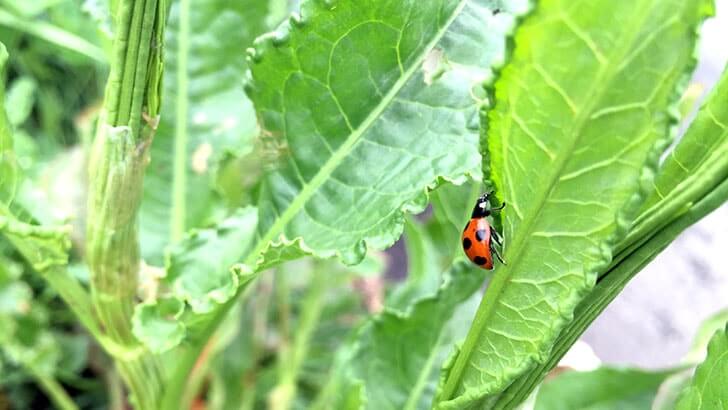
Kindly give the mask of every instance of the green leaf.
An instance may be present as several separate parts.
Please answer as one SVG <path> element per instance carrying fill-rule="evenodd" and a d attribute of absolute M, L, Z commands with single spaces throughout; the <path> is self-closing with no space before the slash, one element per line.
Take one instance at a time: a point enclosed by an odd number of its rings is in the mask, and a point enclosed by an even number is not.
<path fill-rule="evenodd" d="M 525 399 L 540 382 L 550 369 L 554 367 L 589 325 L 621 291 L 631 278 L 641 270 L 671 243 L 680 233 L 728 200 L 728 178 L 723 183 L 703 198 L 697 201 L 688 212 L 638 246 L 623 255 L 618 255 L 592 292 L 577 308 L 574 314 L 574 319 L 561 333 L 555 343 L 548 360 L 531 369 L 515 381 L 501 394 L 495 406 L 497 408 L 509 408 Z"/>
<path fill-rule="evenodd" d="M 642 213 L 628 239 L 642 236 L 651 231 L 655 231 L 685 210 L 686 204 L 703 196 L 727 175 L 724 158 L 728 153 L 728 105 L 724 102 L 728 93 L 728 65 L 720 79 L 703 105 L 681 141 L 666 159 L 662 165 L 650 196 L 643 206 Z"/>
<path fill-rule="evenodd" d="M 180 243 L 171 248 L 167 259 L 166 274 L 161 280 L 162 292 L 159 299 L 153 299 L 137 307 L 134 317 L 134 333 L 141 340 L 145 341 L 150 348 L 156 351 L 163 351 L 175 346 L 183 339 L 186 327 L 192 323 L 199 325 L 201 321 L 205 321 L 206 317 L 197 317 L 211 312 L 234 296 L 237 290 L 251 279 L 250 275 L 229 268 L 248 251 L 254 239 L 257 211 L 253 208 L 247 207 L 239 210 L 214 228 L 194 230 Z M 167 340 L 158 340 L 161 334 L 167 335 Z"/>
<path fill-rule="evenodd" d="M 690 149 L 694 154 L 683 159 L 681 164 L 695 170 L 683 180 L 676 183 L 677 188 L 670 190 L 670 194 L 656 204 L 643 210 L 627 238 L 623 240 L 609 269 L 601 275 L 601 280 L 591 293 L 576 310 L 574 320 L 561 332 L 548 359 L 510 385 L 498 402 L 496 406 L 505 407 L 523 400 L 545 375 L 560 359 L 579 336 L 619 293 L 632 278 L 685 230 L 728 200 L 728 162 L 723 160 L 728 153 L 728 141 L 725 137 L 725 130 L 720 127 L 703 127 L 700 118 L 711 117 L 719 124 L 728 122 L 728 104 L 722 104 L 728 97 L 726 73 L 696 117 L 698 121 L 687 130 L 675 150 L 687 150 L 682 146 L 702 147 L 702 150 Z M 705 145 L 701 141 L 711 141 L 722 135 L 723 143 L 717 146 Z M 663 166 L 669 170 L 671 161 L 669 156 Z M 664 178 L 660 173 L 656 179 L 661 182 Z M 701 166 L 694 166 L 692 160 L 700 162 Z M 709 112 L 706 107 L 714 107 Z"/>
<path fill-rule="evenodd" d="M 486 143 L 490 157 L 491 177 L 507 207 L 502 214 L 506 241 L 505 258 L 509 264 L 498 269 L 480 307 L 466 341 L 448 371 L 439 399 L 442 408 L 462 408 L 483 406 L 487 397 L 499 393 L 532 366 L 547 360 L 558 333 L 572 320 L 575 307 L 593 288 L 598 274 L 608 268 L 614 246 L 625 234 L 644 197 L 660 155 L 676 122 L 669 108 L 676 100 L 694 62 L 695 31 L 707 12 L 704 2 L 646 0 L 627 4 L 603 0 L 565 4 L 557 1 L 540 2 L 536 13 L 523 24 L 515 40 L 514 58 L 496 85 L 496 107 L 490 112 Z M 566 70 L 563 61 L 568 61 L 575 69 Z"/>
<path fill-rule="evenodd" d="M 702 322 L 695 335 L 690 349 L 683 360 L 688 363 L 698 363 L 704 360 L 706 353 L 707 346 L 711 338 L 715 332 L 723 328 L 725 323 L 728 323 L 728 309 L 725 309 L 714 314 Z"/>
<path fill-rule="evenodd" d="M 452 344 L 464 335 L 468 317 L 473 314 L 478 299 L 471 299 L 471 303 L 465 303 L 479 288 L 485 276 L 485 271 L 466 261 L 460 261 L 443 274 L 444 282 L 436 294 L 416 301 L 404 313 L 386 308 L 384 312 L 374 317 L 358 330 L 353 344 L 345 349 L 346 360 L 340 364 L 345 378 L 344 385 L 338 391 L 335 403 L 330 403 L 327 408 L 347 408 L 344 403 L 349 400 L 359 391 L 361 396 L 360 402 L 368 409 L 427 409 L 431 404 L 438 378 L 438 366 L 446 357 Z"/>
<path fill-rule="evenodd" d="M 261 119 L 265 134 L 278 143 L 282 150 L 276 170 L 267 174 L 262 184 L 258 205 L 260 210 L 259 243 L 245 262 L 255 269 L 308 253 L 323 257 L 337 255 L 350 265 L 362 259 L 368 247 L 379 249 L 392 245 L 402 232 L 404 213 L 422 211 L 428 202 L 427 192 L 446 180 L 461 184 L 468 178 L 480 179 L 476 126 L 479 101 L 474 98 L 482 83 L 493 77 L 489 67 L 503 63 L 505 38 L 513 25 L 514 15 L 526 7 L 516 1 L 500 13 L 493 13 L 500 2 L 486 0 L 388 1 L 383 0 L 322 2 L 310 0 L 302 2 L 301 11 L 275 32 L 262 37 L 251 54 L 253 79 L 247 88 Z"/>
<path fill-rule="evenodd" d="M 144 303 L 136 307 L 135 314 L 133 318 L 133 331 L 135 336 L 154 352 L 162 352 L 170 349 L 178 345 L 184 338 L 186 334 L 186 326 L 179 320 L 185 308 L 184 302 L 173 298 L 167 298 L 158 300 L 152 303 Z"/>
<path fill-rule="evenodd" d="M 5 107 L 5 74 L 8 54 L 4 44 L 0 41 L 0 204 L 7 204 L 12 198 L 15 192 L 15 187 L 17 183 L 17 165 L 13 149 L 12 126 L 6 114 Z"/>
<path fill-rule="evenodd" d="M 48 42 L 60 48 L 74 52 L 100 63 L 107 63 L 105 52 L 97 46 L 86 39 L 53 24 L 41 20 L 31 19 L 15 15 L 0 8 L 0 26 L 6 26 L 11 28 L 31 35 Z"/>
<path fill-rule="evenodd" d="M 228 300 L 235 292 L 240 284 L 237 275 L 230 270 L 231 266 L 244 255 L 253 242 L 257 211 L 251 207 L 241 209 L 214 228 L 194 231 L 183 241 L 171 249 L 168 260 L 165 280 L 173 287 L 175 296 L 187 302 L 195 313 L 207 313 L 213 310 L 216 303 L 222 303 Z"/>
<path fill-rule="evenodd" d="M 694 369 L 687 369 L 676 373 L 666 378 L 659 387 L 651 406 L 651 410 L 674 410 L 679 396 L 684 389 L 688 386 L 691 380 Z"/>
<path fill-rule="evenodd" d="M 8 118 L 13 127 L 17 127 L 23 123 L 29 116 L 33 107 L 34 101 L 34 95 L 36 91 L 37 85 L 30 77 L 21 77 L 12 83 L 12 85 L 8 91 L 7 100 L 7 112 Z"/>
<path fill-rule="evenodd" d="M 427 233 L 423 224 L 410 217 L 406 219 L 404 227 L 404 234 L 407 257 L 407 278 L 402 284 L 394 289 L 387 297 L 387 305 L 390 309 L 404 311 L 416 301 L 424 297 L 434 295 L 439 289 L 441 282 L 441 274 L 445 267 L 439 266 L 438 253 L 435 245 Z"/>
<path fill-rule="evenodd" d="M 49 329 L 49 315 L 46 306 L 39 301 L 34 300 L 32 290 L 28 284 L 20 280 L 21 267 L 2 257 L 0 271 L 0 327 L 0 349 L 15 362 L 45 375 L 52 375 L 60 358 L 60 349 Z"/>
<path fill-rule="evenodd" d="M 462 248 L 461 237 L 464 224 L 470 219 L 472 209 L 478 197 L 483 191 L 478 183 L 467 183 L 460 186 L 449 184 L 440 187 L 431 194 L 433 212 L 432 218 L 427 224 L 426 228 L 429 234 L 438 245 L 436 249 L 445 265 L 452 264 L 453 258 L 463 253 Z"/>
<path fill-rule="evenodd" d="M 539 389 L 534 410 L 606 410 L 610 409 L 631 410 L 649 409 L 660 385 L 672 372 L 668 371 L 658 372 L 650 372 L 634 369 L 620 369 L 604 367 L 590 372 L 579 372 L 569 371 L 543 383 Z"/>
<path fill-rule="evenodd" d="M 387 304 L 389 308 L 404 311 L 416 301 L 425 297 L 434 295 L 438 290 L 442 281 L 441 274 L 452 267 L 454 260 L 463 255 L 461 240 L 462 225 L 470 218 L 472 207 L 481 191 L 476 183 L 469 182 L 459 186 L 447 183 L 439 187 L 430 194 L 432 201 L 432 214 L 426 222 L 419 222 L 418 218 L 408 217 L 405 222 L 404 235 L 408 264 L 408 271 L 406 280 L 387 296 Z"/>
<path fill-rule="evenodd" d="M 691 384 L 681 395 L 675 409 L 680 410 L 720 409 L 728 407 L 728 389 L 726 389 L 726 380 L 728 380 L 728 327 L 716 332 L 708 346 L 708 354 L 706 360 L 697 367 Z"/>
<path fill-rule="evenodd" d="M 177 241 L 187 229 L 206 226 L 220 218 L 216 210 L 222 205 L 214 190 L 216 165 L 227 151 L 234 151 L 235 155 L 247 154 L 252 148 L 252 139 L 258 131 L 256 117 L 251 103 L 244 93 L 242 83 L 247 64 L 242 50 L 267 29 L 268 2 L 255 0 L 234 1 L 206 0 L 195 2 L 193 7 L 189 1 L 175 2 L 170 13 L 165 42 L 165 72 L 162 117 L 152 148 L 152 160 L 146 173 L 144 200 L 141 207 L 140 220 L 143 257 L 154 264 L 161 264 L 164 247 L 172 240 Z"/>

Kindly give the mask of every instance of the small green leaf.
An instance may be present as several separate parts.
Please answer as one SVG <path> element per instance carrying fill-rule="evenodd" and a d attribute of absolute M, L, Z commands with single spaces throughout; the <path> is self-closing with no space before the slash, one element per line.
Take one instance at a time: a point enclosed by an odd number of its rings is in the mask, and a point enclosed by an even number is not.
<path fill-rule="evenodd" d="M 728 405 L 728 390 L 725 385 L 728 378 L 728 327 L 716 332 L 708 346 L 708 355 L 704 362 L 697 367 L 691 384 L 681 395 L 675 409 L 680 410 L 725 409 Z"/>
<path fill-rule="evenodd" d="M 0 41 L 0 204 L 6 205 L 12 199 L 17 181 L 17 165 L 13 149 L 12 126 L 6 114 L 5 107 L 5 74 L 8 54 L 4 44 Z"/>
<path fill-rule="evenodd" d="M 694 369 L 686 369 L 669 376 L 663 382 L 659 387 L 651 406 L 651 410 L 675 410 L 675 406 L 682 391 L 690 384 Z"/>
<path fill-rule="evenodd" d="M 193 231 L 180 243 L 170 250 L 165 281 L 170 284 L 176 297 L 188 303 L 195 313 L 208 313 L 214 309 L 217 304 L 224 303 L 234 295 L 240 283 L 240 278 L 229 268 L 246 253 L 254 239 L 257 212 L 254 208 L 242 208 L 215 227 Z"/>
<path fill-rule="evenodd" d="M 477 198 L 482 192 L 481 184 L 472 182 L 459 186 L 448 184 L 440 187 L 431 194 L 433 212 L 432 218 L 427 224 L 426 228 L 429 234 L 437 244 L 437 251 L 445 264 L 450 265 L 455 257 L 463 253 L 461 239 L 462 231 L 466 221 L 470 219 L 472 210 Z"/>
<path fill-rule="evenodd" d="M 441 274 L 445 267 L 439 266 L 439 255 L 433 242 L 427 234 L 424 225 L 412 218 L 407 218 L 404 227 L 404 234 L 407 257 L 407 278 L 401 285 L 396 287 L 387 297 L 387 305 L 390 309 L 404 311 L 416 301 L 424 297 L 434 295 L 439 289 L 441 282 Z"/>
<path fill-rule="evenodd" d="M 569 371 L 544 382 L 539 389 L 534 410 L 636 410 L 649 409 L 658 388 L 665 378 L 673 373 L 671 371 L 655 372 L 650 372 L 634 369 L 620 369 L 605 367 L 589 372 L 581 372 Z"/>
<path fill-rule="evenodd" d="M 546 361 L 560 331 L 571 321 L 577 304 L 590 292 L 599 274 L 608 268 L 615 245 L 626 233 L 641 204 L 677 118 L 670 112 L 694 63 L 695 32 L 709 10 L 707 1 L 668 1 L 649 0 L 623 3 L 604 0 L 575 2 L 541 1 L 536 12 L 525 21 L 516 37 L 514 56 L 496 86 L 496 104 L 488 118 L 486 142 L 490 157 L 491 178 L 507 206 L 503 213 L 506 266 L 499 267 L 488 289 L 469 334 L 451 368 L 438 398 L 443 409 L 482 406 L 533 366 Z M 565 60 L 575 69 L 566 69 Z"/>
<path fill-rule="evenodd" d="M 52 375 L 60 358 L 60 349 L 49 329 L 49 317 L 46 306 L 39 301 L 34 300 L 32 291 L 29 285 L 21 280 L 19 276 L 20 270 L 18 266 L 4 258 L 0 258 L 0 301 L 0 349 L 13 361 L 45 375 Z"/>
<path fill-rule="evenodd" d="M 30 304 L 32 300 L 32 291 L 27 284 L 19 280 L 22 271 L 20 266 L 4 258 L 1 258 L 0 273 L 0 315 L 15 315 L 25 313 L 31 308 Z"/>
<path fill-rule="evenodd" d="M 703 361 L 705 357 L 707 346 L 711 338 L 716 332 L 724 327 L 725 323 L 728 323 L 728 309 L 717 312 L 702 322 L 695 335 L 690 349 L 683 360 L 687 363 L 691 363 L 695 364 Z"/>
<path fill-rule="evenodd" d="M 186 334 L 186 329 L 184 324 L 179 320 L 185 308 L 184 302 L 173 298 L 168 298 L 155 301 L 154 303 L 145 303 L 137 306 L 133 320 L 133 331 L 135 336 L 141 341 L 151 350 L 155 352 L 163 352 L 177 346 L 184 338 Z"/>
<path fill-rule="evenodd" d="M 22 77 L 13 82 L 7 93 L 7 112 L 8 118 L 13 127 L 17 127 L 23 123 L 28 117 L 33 107 L 37 85 L 31 78 L 26 77 Z"/>
<path fill-rule="evenodd" d="M 347 360 L 342 364 L 345 380 L 344 387 L 340 388 L 337 404 L 330 403 L 329 408 L 347 408 L 344 403 L 352 398 L 358 390 L 364 395 L 358 400 L 368 409 L 425 409 L 430 407 L 438 377 L 438 366 L 446 357 L 451 345 L 465 334 L 464 325 L 474 310 L 477 300 L 462 304 L 476 292 L 483 282 L 485 271 L 468 262 L 460 261 L 444 274 L 444 282 L 437 294 L 415 301 L 404 314 L 387 308 L 384 312 L 373 318 L 356 333 L 356 341 L 346 349 Z"/>
<path fill-rule="evenodd" d="M 503 64 L 505 40 L 514 23 L 514 15 L 523 12 L 525 2 L 512 2 L 499 13 L 493 12 L 502 2 L 486 0 L 388 1 L 380 0 L 327 2 L 310 0 L 302 2 L 300 15 L 295 15 L 276 32 L 262 37 L 250 52 L 252 77 L 247 89 L 261 118 L 264 135 L 282 147 L 276 170 L 267 174 L 260 189 L 260 241 L 245 263 L 252 267 L 269 266 L 272 258 L 280 262 L 284 253 L 280 248 L 300 247 L 284 256 L 295 257 L 310 253 L 323 257 L 337 255 L 350 265 L 361 261 L 368 247 L 379 249 L 391 246 L 401 233 L 404 213 L 422 211 L 428 202 L 427 192 L 446 180 L 461 183 L 480 176 L 476 126 L 479 101 L 474 98 L 483 83 L 492 78 L 491 67 Z"/>
<path fill-rule="evenodd" d="M 200 326 L 209 320 L 209 316 L 200 316 L 212 312 L 235 295 L 239 288 L 248 282 L 252 277 L 249 272 L 230 269 L 234 264 L 246 254 L 254 239 L 257 213 L 255 208 L 248 207 L 239 210 L 214 228 L 194 230 L 182 241 L 170 249 L 167 262 L 166 273 L 161 282 L 162 294 L 157 300 L 153 299 L 137 307 L 134 316 L 134 333 L 148 344 L 150 348 L 157 350 L 168 349 L 177 345 L 190 325 Z M 160 334 L 168 334 L 171 339 L 161 342 L 156 338 Z"/>

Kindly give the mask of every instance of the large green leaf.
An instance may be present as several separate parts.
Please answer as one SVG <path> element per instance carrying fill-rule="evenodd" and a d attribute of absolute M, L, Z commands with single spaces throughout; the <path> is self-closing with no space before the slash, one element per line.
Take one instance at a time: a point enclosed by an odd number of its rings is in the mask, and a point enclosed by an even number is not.
<path fill-rule="evenodd" d="M 681 395 L 676 407 L 679 410 L 723 409 L 728 407 L 728 390 L 725 385 L 728 378 L 728 327 L 715 333 L 708 346 L 708 354 L 706 360 L 697 367 L 692 383 Z"/>
<path fill-rule="evenodd" d="M 480 178 L 476 124 L 480 84 L 492 77 L 491 66 L 503 63 L 505 38 L 514 23 L 513 13 L 522 12 L 526 5 L 510 3 L 509 9 L 494 13 L 499 2 L 487 0 L 386 1 L 382 0 L 321 2 L 310 0 L 302 3 L 300 16 L 296 15 L 276 32 L 263 37 L 251 53 L 253 79 L 247 88 L 259 114 L 265 134 L 277 141 L 282 150 L 276 170 L 265 177 L 260 191 L 260 241 L 245 263 L 260 268 L 309 253 L 327 257 L 338 253 L 346 263 L 360 262 L 368 246 L 379 249 L 389 246 L 401 235 L 404 212 L 421 211 L 428 202 L 427 192 L 444 180 L 462 183 L 469 177 Z"/>
<path fill-rule="evenodd" d="M 543 383 L 539 390 L 535 405 L 534 410 L 636 410 L 649 409 L 659 387 L 663 380 L 673 372 L 668 371 L 658 372 L 650 372 L 633 369 L 618 369 L 605 367 L 589 372 L 577 372 L 569 371 Z"/>
<path fill-rule="evenodd" d="M 140 220 L 143 258 L 156 264 L 161 264 L 164 247 L 172 240 L 179 240 L 186 229 L 208 225 L 219 217 L 214 211 L 222 205 L 214 190 L 214 174 L 218 163 L 229 150 L 240 156 L 250 151 L 252 138 L 257 134 L 257 123 L 252 105 L 244 93 L 242 82 L 247 65 L 243 49 L 252 43 L 254 38 L 267 30 L 268 2 L 257 0 L 234 1 L 204 0 L 192 3 L 188 0 L 174 3 L 170 13 L 165 42 L 165 72 L 162 117 L 152 148 L 152 160 L 146 173 L 144 200 L 141 207 Z"/>
<path fill-rule="evenodd" d="M 728 200 L 728 178 L 722 184 L 696 202 L 686 213 L 636 248 L 629 251 L 627 255 L 619 255 L 591 293 L 575 310 L 574 319 L 561 333 L 556 341 L 548 359 L 514 381 L 500 396 L 494 408 L 511 408 L 527 398 L 532 390 L 536 388 L 548 371 L 554 367 L 589 325 L 619 293 L 629 281 L 672 242 L 680 233 Z"/>
<path fill-rule="evenodd" d="M 507 266 L 500 267 L 489 287 L 465 343 L 447 373 L 439 398 L 442 408 L 482 407 L 487 397 L 498 393 L 529 368 L 546 360 L 559 331 L 571 321 L 575 306 L 592 289 L 598 273 L 608 268 L 615 243 L 623 237 L 641 203 L 676 119 L 669 113 L 692 66 L 696 29 L 706 13 L 705 1 L 644 1 L 624 3 L 608 1 L 541 1 L 536 13 L 524 23 L 515 40 L 514 58 L 496 85 L 496 105 L 489 117 L 487 145 L 490 156 L 491 178 L 509 206 L 503 214 Z"/>
<path fill-rule="evenodd" d="M 628 282 L 632 278 L 685 230 L 728 200 L 728 163 L 724 159 L 728 153 L 728 139 L 724 138 L 720 145 L 703 144 L 702 141 L 711 141 L 725 134 L 722 127 L 704 127 L 705 122 L 700 118 L 710 118 L 718 124 L 728 122 L 728 104 L 723 103 L 728 99 L 728 89 L 724 78 L 697 115 L 695 124 L 691 125 L 676 148 L 677 151 L 693 153 L 681 159 L 681 165 L 694 170 L 682 180 L 670 182 L 675 188 L 655 205 L 644 208 L 627 238 L 622 241 L 609 269 L 601 274 L 601 279 L 589 296 L 582 301 L 575 311 L 574 319 L 560 334 L 547 361 L 540 364 L 511 384 L 498 400 L 496 407 L 506 407 L 524 400 L 551 368 L 555 365 L 590 324 L 620 292 Z M 674 157 L 669 156 L 663 165 L 666 170 L 673 168 Z M 657 178 L 658 184 L 665 179 L 661 171 Z"/>

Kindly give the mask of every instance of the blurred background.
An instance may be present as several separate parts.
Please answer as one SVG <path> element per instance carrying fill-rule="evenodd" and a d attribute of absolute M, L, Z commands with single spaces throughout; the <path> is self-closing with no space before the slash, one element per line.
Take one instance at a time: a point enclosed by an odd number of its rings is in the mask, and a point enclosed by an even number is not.
<path fill-rule="evenodd" d="M 107 0 L 0 0 L 0 39 L 12 53 L 8 71 L 8 101 L 14 101 L 8 112 L 16 129 L 15 144 L 19 162 L 27 174 L 42 173 L 34 165 L 55 158 L 56 153 L 65 152 L 63 160 L 54 161 L 42 174 L 57 176 L 46 180 L 48 197 L 32 199 L 41 209 L 33 210 L 36 216 L 48 211 L 46 204 L 52 203 L 58 215 L 47 215 L 47 220 L 62 219 L 84 204 L 82 188 L 75 178 L 83 173 L 82 149 L 68 149 L 80 146 L 92 136 L 94 111 L 98 108 L 106 76 L 107 67 L 104 49 L 108 44 L 109 17 L 100 5 Z M 607 363 L 653 368 L 667 367 L 680 361 L 688 351 L 699 325 L 711 315 L 728 307 L 728 267 L 726 251 L 728 247 L 728 206 L 724 206 L 687 231 L 635 278 L 589 329 L 583 338 L 599 359 Z M 699 95 L 696 108 L 717 80 L 728 61 L 728 0 L 717 0 L 718 16 L 706 22 L 703 29 L 698 65 L 691 83 L 691 91 Z M 73 327 L 73 318 L 65 313 L 38 278 L 32 285 L 39 296 L 46 299 L 53 314 L 43 319 L 64 330 Z M 99 388 L 81 383 L 103 383 L 84 376 L 75 378 L 74 369 L 86 369 L 81 361 L 72 362 L 79 355 L 65 350 L 61 367 L 67 370 L 79 391 L 96 392 Z M 386 252 L 389 278 L 401 279 L 407 271 L 405 249 L 402 241 Z M 72 350 L 101 356 L 86 338 L 76 335 L 63 342 Z M 19 384 L 28 382 L 18 376 L 15 380 L 3 380 L 3 372 L 0 366 L 0 383 Z M 75 397 L 93 404 L 101 400 L 89 393 Z M 73 34 L 73 38 L 64 37 L 57 27 Z"/>

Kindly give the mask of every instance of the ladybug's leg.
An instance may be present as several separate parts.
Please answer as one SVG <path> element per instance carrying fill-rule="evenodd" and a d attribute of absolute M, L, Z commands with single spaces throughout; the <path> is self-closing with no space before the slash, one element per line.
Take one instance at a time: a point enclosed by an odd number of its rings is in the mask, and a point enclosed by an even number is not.
<path fill-rule="evenodd" d="M 501 206 L 494 208 L 491 209 L 491 212 L 495 211 L 499 211 L 503 209 L 506 205 L 506 204 L 504 201 Z"/>
<path fill-rule="evenodd" d="M 497 230 L 493 229 L 491 229 L 491 236 L 498 245 L 503 246 L 503 239 L 499 232 Z"/>
<path fill-rule="evenodd" d="M 490 249 L 492 254 L 495 254 L 497 258 L 503 265 L 507 265 L 507 264 L 503 259 L 496 247 L 491 244 Z"/>

